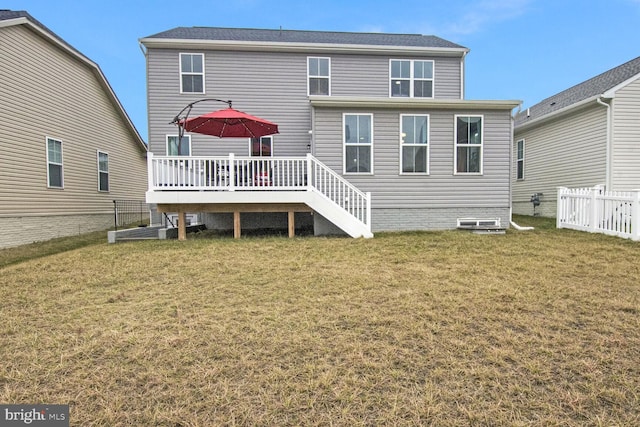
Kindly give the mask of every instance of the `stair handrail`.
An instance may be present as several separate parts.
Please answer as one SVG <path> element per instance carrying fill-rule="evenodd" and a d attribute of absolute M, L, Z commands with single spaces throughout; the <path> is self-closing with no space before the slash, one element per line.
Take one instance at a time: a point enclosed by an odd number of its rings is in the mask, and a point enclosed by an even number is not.
<path fill-rule="evenodd" d="M 309 177 L 309 186 L 336 204 L 370 228 L 371 224 L 371 194 L 363 192 L 340 175 L 310 154 L 306 154 L 310 167 L 311 177 Z"/>

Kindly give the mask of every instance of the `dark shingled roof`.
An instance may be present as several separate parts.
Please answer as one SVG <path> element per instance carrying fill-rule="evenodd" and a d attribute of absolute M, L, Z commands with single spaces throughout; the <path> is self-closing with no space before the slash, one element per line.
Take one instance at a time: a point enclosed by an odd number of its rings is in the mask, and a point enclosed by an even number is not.
<path fill-rule="evenodd" d="M 604 93 L 640 73 L 640 56 L 630 61 L 607 71 L 599 75 L 550 97 L 529 108 L 529 115 L 527 118 L 527 110 L 521 111 L 515 118 L 515 127 L 527 124 L 526 123 L 582 101 Z"/>
<path fill-rule="evenodd" d="M 23 11 L 1 10 L 0 11 L 0 21 L 5 20 L 18 18 L 23 17 L 29 17 L 30 19 L 30 15 L 27 12 Z"/>
<path fill-rule="evenodd" d="M 294 30 L 262 29 L 252 29 L 205 27 L 178 27 L 173 29 L 149 36 L 146 38 L 196 40 L 243 41 L 254 42 L 295 43 L 336 44 L 370 45 L 416 47 L 465 49 L 467 48 L 435 36 L 414 34 L 365 33 L 345 32 L 308 31 Z"/>

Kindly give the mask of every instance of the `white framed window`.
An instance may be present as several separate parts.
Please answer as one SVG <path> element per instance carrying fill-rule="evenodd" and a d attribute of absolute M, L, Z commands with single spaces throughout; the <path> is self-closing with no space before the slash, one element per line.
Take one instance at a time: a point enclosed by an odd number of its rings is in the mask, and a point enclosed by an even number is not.
<path fill-rule="evenodd" d="M 191 156 L 191 139 L 190 135 L 184 135 L 180 144 L 178 143 L 179 135 L 167 135 L 166 144 L 166 151 L 168 156 Z"/>
<path fill-rule="evenodd" d="M 516 176 L 517 180 L 524 180 L 525 154 L 525 140 L 523 139 L 516 142 Z"/>
<path fill-rule="evenodd" d="M 273 136 L 264 136 L 259 138 L 251 138 L 251 157 L 272 157 L 273 153 Z"/>
<path fill-rule="evenodd" d="M 204 55 L 203 53 L 179 53 L 180 71 L 180 93 L 205 93 Z"/>
<path fill-rule="evenodd" d="M 429 174 L 429 115 L 400 115 L 401 126 L 400 133 L 401 159 L 401 174 Z"/>
<path fill-rule="evenodd" d="M 353 173 L 373 174 L 373 118 L 372 114 L 344 114 L 343 116 L 344 168 L 344 173 L 348 174 Z"/>
<path fill-rule="evenodd" d="M 97 160 L 98 182 L 98 192 L 109 192 L 109 156 L 107 152 L 97 151 Z"/>
<path fill-rule="evenodd" d="M 433 98 L 434 86 L 434 60 L 396 60 L 392 59 L 390 62 L 390 97 L 430 98 Z"/>
<path fill-rule="evenodd" d="M 63 144 L 61 140 L 46 137 L 47 153 L 47 184 L 49 188 L 64 188 L 63 154 Z"/>
<path fill-rule="evenodd" d="M 327 57 L 308 57 L 308 95 L 330 95 L 330 78 L 331 60 Z"/>
<path fill-rule="evenodd" d="M 479 175 L 483 173 L 483 116 L 477 116 L 455 115 L 455 128 L 454 132 L 455 136 L 454 165 L 455 165 L 454 174 L 475 174 Z"/>

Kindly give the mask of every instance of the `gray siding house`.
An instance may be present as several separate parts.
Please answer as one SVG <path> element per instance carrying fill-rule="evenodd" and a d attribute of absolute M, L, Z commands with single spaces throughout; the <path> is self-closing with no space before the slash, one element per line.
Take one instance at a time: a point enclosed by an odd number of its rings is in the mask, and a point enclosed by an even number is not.
<path fill-rule="evenodd" d="M 2 151 L 0 165 L 0 248 L 8 247 L 96 230 L 103 230 L 113 226 L 113 199 L 132 199 L 143 200 L 146 188 L 146 147 L 98 66 L 24 11 L 4 11 L 0 12 L 0 146 Z"/>
<path fill-rule="evenodd" d="M 513 190 L 513 213 L 531 215 L 533 211 L 531 196 L 537 193 L 542 194 L 536 213 L 544 216 L 555 217 L 556 213 L 558 187 L 591 187 L 602 184 L 607 190 L 626 191 L 640 189 L 640 129 L 637 124 L 640 119 L 640 57 L 630 61 L 548 98 L 533 106 L 516 114 L 514 135 L 512 184 Z"/>
<path fill-rule="evenodd" d="M 242 228 L 269 226 L 268 212 L 281 212 L 271 218 L 282 223 L 312 224 L 316 234 L 343 232 L 355 237 L 371 237 L 375 231 L 453 229 L 464 219 L 490 219 L 507 226 L 510 220 L 511 114 L 518 101 L 466 100 L 464 96 L 465 57 L 470 50 L 437 37 L 419 35 L 193 27 L 177 28 L 141 39 L 146 53 L 147 67 L 150 159 L 148 202 L 158 204 L 158 210 L 182 213 L 199 211 L 210 228 L 239 226 L 242 212 Z M 203 98 L 233 100 L 233 107 L 278 124 L 280 133 L 253 142 L 248 139 L 222 139 L 194 133 L 185 135 L 179 153 L 176 148 L 178 129 L 170 122 L 185 105 Z M 238 183 L 238 164 L 249 165 L 256 161 L 269 162 L 273 178 L 269 186 L 257 188 L 253 181 Z M 221 185 L 208 178 L 215 162 L 229 165 L 233 161 L 236 179 Z M 191 117 L 222 108 L 221 104 L 203 102 L 194 105 Z"/>

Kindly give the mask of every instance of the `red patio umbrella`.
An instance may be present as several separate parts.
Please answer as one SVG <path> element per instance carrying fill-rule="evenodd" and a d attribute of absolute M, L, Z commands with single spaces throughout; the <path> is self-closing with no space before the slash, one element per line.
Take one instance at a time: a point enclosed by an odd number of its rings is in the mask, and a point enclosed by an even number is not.
<path fill-rule="evenodd" d="M 257 138 L 264 136 L 278 133 L 278 125 L 266 120 L 229 107 L 225 109 L 204 114 L 196 117 L 178 120 L 178 125 L 186 131 L 215 136 L 222 138 L 233 137 L 241 137 Z"/>

